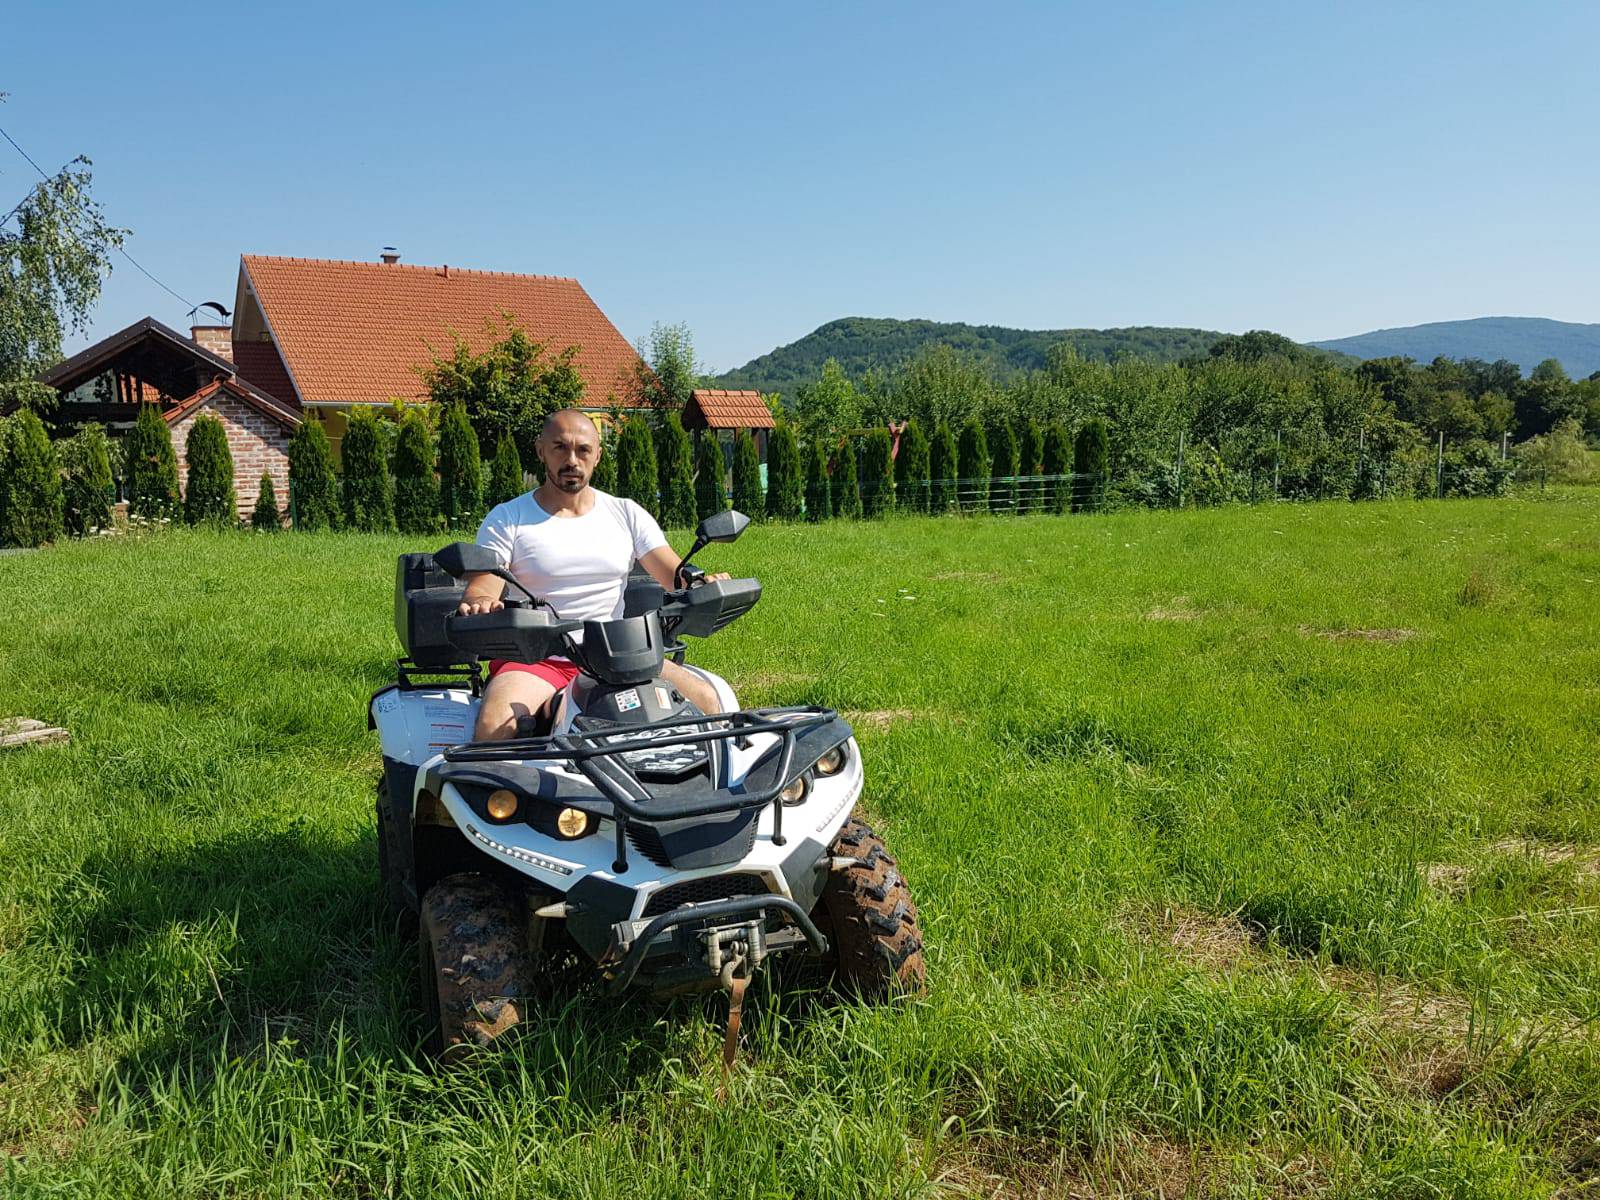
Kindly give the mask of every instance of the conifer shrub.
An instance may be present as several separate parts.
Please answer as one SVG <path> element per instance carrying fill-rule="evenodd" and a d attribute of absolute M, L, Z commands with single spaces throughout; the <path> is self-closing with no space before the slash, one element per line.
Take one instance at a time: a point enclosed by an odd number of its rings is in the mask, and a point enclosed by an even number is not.
<path fill-rule="evenodd" d="M 658 519 L 663 528 L 691 528 L 696 523 L 696 508 L 691 441 L 676 412 L 670 411 L 663 415 L 654 435 L 661 512 Z"/>
<path fill-rule="evenodd" d="M 185 522 L 191 525 L 206 524 L 220 527 L 234 524 L 236 519 L 233 462 L 223 423 L 209 413 L 200 413 L 191 426 L 186 445 L 187 474 L 184 507 Z"/>
<path fill-rule="evenodd" d="M 652 436 L 649 426 L 642 415 L 633 415 L 624 424 L 618 448 L 617 475 L 617 495 L 634 500 L 654 516 L 659 514 L 659 478 Z"/>
<path fill-rule="evenodd" d="M 990 459 L 986 436 L 983 427 L 975 417 L 968 421 L 961 431 L 957 454 L 956 500 L 964 512 L 978 511 L 986 506 L 990 471 Z"/>
<path fill-rule="evenodd" d="M 11 417 L 0 423 L 0 543 L 20 547 L 37 547 L 59 539 L 63 532 L 63 492 L 57 456 L 42 422 L 32 409 L 23 406 Z"/>
<path fill-rule="evenodd" d="M 322 423 L 307 414 L 291 438 L 288 448 L 291 515 L 296 531 L 316 531 L 336 528 L 340 518 L 337 485 L 330 446 Z"/>
<path fill-rule="evenodd" d="M 343 510 L 345 526 L 349 529 L 372 532 L 388 532 L 394 529 L 394 503 L 392 486 L 384 449 L 384 437 L 376 416 L 362 407 L 351 413 L 342 445 L 343 473 Z"/>
<path fill-rule="evenodd" d="M 958 450 L 956 438 L 948 424 L 942 422 L 936 427 L 929 449 L 930 494 L 929 511 L 936 514 L 944 514 L 950 510 L 956 499 L 956 477 L 958 469 Z"/>
<path fill-rule="evenodd" d="M 1073 511 L 1096 511 L 1104 507 L 1109 473 L 1109 429 L 1104 419 L 1096 417 L 1086 420 L 1078 431 L 1074 451 L 1074 464 Z"/>
<path fill-rule="evenodd" d="M 269 473 L 263 473 L 256 502 L 251 517 L 252 528 L 257 531 L 277 532 L 282 530 L 282 519 L 277 500 L 273 478 Z"/>
<path fill-rule="evenodd" d="M 1018 473 L 1018 443 L 1010 423 L 1003 420 L 996 425 L 993 437 L 990 441 L 991 461 L 990 472 L 991 476 L 990 507 L 993 512 L 1016 512 L 1016 490 L 1015 477 Z"/>
<path fill-rule="evenodd" d="M 901 432 L 899 452 L 895 459 L 896 503 L 902 510 L 917 513 L 929 512 L 930 456 L 930 445 L 919 424 L 914 419 L 907 422 Z"/>
<path fill-rule="evenodd" d="M 150 519 L 170 518 L 177 510 L 179 499 L 177 460 L 169 428 L 154 403 L 141 406 L 133 427 L 124 440 L 129 515 Z"/>
<path fill-rule="evenodd" d="M 515 442 L 510 433 L 501 433 L 492 464 L 487 499 L 487 507 L 492 508 L 516 498 L 524 491 L 522 466 Z M 608 458 L 602 445 L 601 463 L 605 463 Z M 592 477 L 591 484 L 596 487 L 602 486 Z M 598 463 L 594 475 L 600 474 Z"/>
<path fill-rule="evenodd" d="M 396 523 L 401 533 L 422 534 L 436 532 L 441 522 L 439 486 L 435 474 L 435 461 L 432 437 L 421 411 L 411 409 L 402 422 L 395 447 L 394 464 L 395 481 L 394 506 Z"/>
<path fill-rule="evenodd" d="M 728 499 L 724 484 L 726 466 L 720 443 L 714 431 L 704 430 L 696 441 L 695 458 L 695 490 L 697 519 L 702 520 L 728 508 Z"/>
<path fill-rule="evenodd" d="M 845 444 L 836 451 L 831 473 L 831 497 L 835 516 L 842 518 L 860 518 L 862 511 L 856 451 L 853 442 L 846 440 Z"/>
<path fill-rule="evenodd" d="M 739 429 L 735 437 L 732 470 L 732 508 L 755 519 L 763 515 L 764 510 L 759 458 L 753 437 L 748 430 Z"/>
<path fill-rule="evenodd" d="M 811 441 L 807 464 L 805 510 L 807 521 L 820 522 L 832 518 L 831 484 L 827 451 L 820 438 L 815 438 Z"/>
<path fill-rule="evenodd" d="M 614 428 L 609 424 L 601 431 L 598 461 L 591 475 L 590 486 L 601 491 L 611 494 L 618 494 L 618 462 L 619 440 Z"/>
<path fill-rule="evenodd" d="M 454 403 L 445 407 L 440 417 L 438 439 L 438 462 L 440 509 L 447 529 L 475 528 L 482 513 L 482 469 L 479 443 L 463 404 Z"/>
<path fill-rule="evenodd" d="M 1037 421 L 1031 415 L 1022 424 L 1019 437 L 1018 475 L 1032 477 L 1040 474 L 1043 454 L 1043 433 Z"/>
<path fill-rule="evenodd" d="M 861 463 L 860 488 L 863 516 L 869 518 L 881 517 L 892 508 L 894 502 L 893 479 L 894 466 L 891 436 L 888 430 L 880 427 L 871 431 L 864 440 Z"/>
<path fill-rule="evenodd" d="M 769 439 L 766 508 L 768 517 L 780 520 L 794 520 L 800 518 L 803 512 L 805 482 L 798 440 L 793 426 L 787 420 L 778 422 Z"/>
<path fill-rule="evenodd" d="M 1047 511 L 1058 513 L 1065 512 L 1070 503 L 1071 493 L 1070 480 L 1059 478 L 1067 475 L 1069 469 L 1068 456 L 1069 439 L 1065 427 L 1059 423 L 1052 423 L 1045 431 L 1043 436 L 1041 471 L 1047 478 L 1044 488 L 1044 501 Z"/>
<path fill-rule="evenodd" d="M 61 444 L 60 453 L 63 481 L 64 521 L 67 532 L 75 536 L 83 536 L 111 525 L 115 488 L 110 462 L 110 442 L 102 426 L 89 422 L 71 438 Z"/>

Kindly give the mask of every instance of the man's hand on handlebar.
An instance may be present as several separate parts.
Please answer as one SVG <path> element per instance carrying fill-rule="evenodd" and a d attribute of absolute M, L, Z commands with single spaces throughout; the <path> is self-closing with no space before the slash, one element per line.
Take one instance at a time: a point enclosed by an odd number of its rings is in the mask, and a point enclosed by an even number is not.
<path fill-rule="evenodd" d="M 708 582 L 728 580 L 732 577 L 726 572 L 707 573 L 691 564 L 686 566 L 680 566 L 677 571 L 677 582 L 681 588 L 692 588 Z"/>
<path fill-rule="evenodd" d="M 458 615 L 475 615 L 486 614 L 502 610 L 506 607 L 503 598 L 495 598 L 488 600 L 463 600 L 458 607 Z"/>

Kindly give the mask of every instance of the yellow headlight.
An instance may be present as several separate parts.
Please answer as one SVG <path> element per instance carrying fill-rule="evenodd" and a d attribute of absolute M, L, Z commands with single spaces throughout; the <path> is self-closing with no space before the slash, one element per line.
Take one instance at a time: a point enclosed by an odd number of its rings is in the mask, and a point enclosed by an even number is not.
<path fill-rule="evenodd" d="M 794 805 L 800 803 L 805 797 L 807 790 L 807 783 L 803 776 L 795 780 L 782 789 L 780 793 L 780 800 L 787 805 Z"/>
<path fill-rule="evenodd" d="M 568 807 L 561 810 L 558 814 L 556 823 L 557 829 L 562 837 L 571 839 L 581 836 L 586 832 L 589 822 L 589 814 L 577 809 Z"/>
<path fill-rule="evenodd" d="M 518 808 L 518 797 L 513 791 L 506 789 L 497 789 L 489 795 L 486 806 L 489 815 L 497 820 L 507 820 L 515 816 Z"/>
<path fill-rule="evenodd" d="M 845 752 L 843 745 L 834 748 L 822 756 L 816 763 L 816 768 L 819 774 L 829 776 L 836 774 L 844 766 Z"/>

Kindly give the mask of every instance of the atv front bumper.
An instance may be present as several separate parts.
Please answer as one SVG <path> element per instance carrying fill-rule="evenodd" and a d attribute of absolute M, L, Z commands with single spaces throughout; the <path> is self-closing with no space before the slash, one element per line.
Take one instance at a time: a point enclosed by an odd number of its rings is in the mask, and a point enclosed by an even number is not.
<path fill-rule="evenodd" d="M 614 993 L 626 989 L 648 964 L 647 973 L 659 988 L 718 981 L 726 984 L 733 971 L 754 972 L 767 954 L 803 943 L 818 955 L 827 953 L 828 942 L 798 902 L 780 895 L 760 895 L 683 905 L 647 920 L 617 922 L 612 928 L 613 944 L 602 959 Z M 792 924 L 768 929 L 767 918 L 772 912 L 784 915 Z"/>

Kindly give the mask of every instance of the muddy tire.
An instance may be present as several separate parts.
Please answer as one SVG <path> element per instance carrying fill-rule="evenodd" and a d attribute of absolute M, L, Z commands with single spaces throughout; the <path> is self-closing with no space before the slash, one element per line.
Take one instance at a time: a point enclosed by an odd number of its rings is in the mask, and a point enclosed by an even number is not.
<path fill-rule="evenodd" d="M 526 948 L 525 905 L 513 890 L 485 876 L 459 873 L 440 880 L 427 893 L 421 907 L 420 934 L 421 981 L 429 1027 L 426 1048 L 431 1056 L 446 1062 L 473 1046 L 488 1046 L 522 1022 L 531 996 L 529 957 Z"/>
<path fill-rule="evenodd" d="M 907 884 L 880 837 L 866 824 L 852 817 L 844 826 L 829 851 L 832 856 L 855 859 L 854 866 L 831 871 L 817 910 L 831 944 L 835 982 L 844 989 L 869 998 L 884 998 L 922 993 L 925 981 L 925 963 L 916 907 Z"/>

